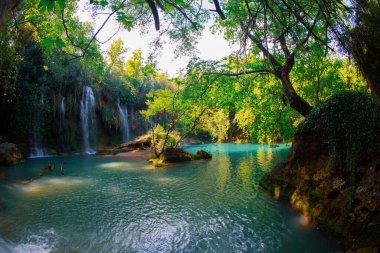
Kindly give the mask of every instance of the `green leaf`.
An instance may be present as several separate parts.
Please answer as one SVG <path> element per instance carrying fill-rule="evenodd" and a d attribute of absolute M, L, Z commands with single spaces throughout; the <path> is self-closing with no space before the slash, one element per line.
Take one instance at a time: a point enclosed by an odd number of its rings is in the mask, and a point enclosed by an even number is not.
<path fill-rule="evenodd" d="M 40 9 L 44 7 L 46 7 L 47 2 L 45 1 L 47 0 L 40 0 L 39 4 L 38 5 L 39 10 Z"/>
<path fill-rule="evenodd" d="M 104 7 L 108 5 L 108 1 L 106 0 L 102 0 L 98 3 L 103 7 Z"/>
<path fill-rule="evenodd" d="M 65 8 L 66 5 L 65 0 L 58 0 L 58 4 L 61 9 Z"/>
<path fill-rule="evenodd" d="M 48 38 L 43 39 L 40 43 L 41 48 L 42 47 L 49 48 L 53 45 L 53 43 L 52 39 L 48 37 Z"/>
<path fill-rule="evenodd" d="M 49 1 L 47 5 L 47 9 L 49 12 L 53 10 L 55 5 L 55 4 L 56 3 L 52 2 Z"/>
<path fill-rule="evenodd" d="M 133 28 L 133 24 L 134 18 L 131 16 L 125 14 L 124 12 L 120 11 L 116 13 L 117 17 L 117 21 L 121 22 L 123 25 L 123 27 L 129 31 Z"/>
<path fill-rule="evenodd" d="M 56 47 L 61 48 L 65 46 L 65 44 L 63 40 L 59 37 L 56 37 L 55 43 Z"/>

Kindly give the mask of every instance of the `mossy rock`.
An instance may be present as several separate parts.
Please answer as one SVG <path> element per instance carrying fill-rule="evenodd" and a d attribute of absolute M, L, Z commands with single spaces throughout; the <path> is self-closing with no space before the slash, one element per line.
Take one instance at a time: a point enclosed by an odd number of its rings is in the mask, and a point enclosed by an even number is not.
<path fill-rule="evenodd" d="M 317 222 L 320 228 L 328 231 L 339 239 L 351 246 L 364 247 L 376 245 L 380 245 L 379 214 L 380 213 L 378 187 L 380 183 L 380 176 L 379 172 L 380 164 L 380 107 L 376 100 L 369 94 L 357 92 L 342 92 L 321 103 L 314 108 L 297 129 L 287 160 L 279 165 L 263 177 L 260 183 L 262 187 L 276 195 L 276 190 L 283 197 L 291 202 L 301 196 L 303 201 L 300 205 L 307 211 L 313 221 Z"/>
<path fill-rule="evenodd" d="M 171 163 L 187 161 L 191 161 L 197 159 L 195 158 L 197 157 L 190 153 L 178 148 L 167 148 L 164 153 L 163 156 L 164 161 L 167 162 Z"/>
<path fill-rule="evenodd" d="M 198 150 L 196 155 L 194 155 L 181 149 L 177 148 L 167 148 L 162 156 L 162 159 L 166 162 L 172 163 L 179 162 L 189 161 L 205 159 L 211 159 L 212 157 L 210 154 L 203 150 Z"/>
<path fill-rule="evenodd" d="M 196 159 L 212 159 L 211 153 L 210 155 L 208 152 L 207 152 L 203 150 L 198 150 L 196 154 Z"/>
<path fill-rule="evenodd" d="M 380 107 L 376 100 L 370 94 L 359 92 L 342 92 L 333 96 L 329 99 L 317 105 L 299 126 L 297 130 L 296 135 L 306 134 L 310 132 L 320 132 L 327 145 L 330 156 L 336 156 L 341 157 L 351 153 L 357 153 L 358 156 L 361 151 L 367 151 L 370 147 L 379 131 L 380 127 Z"/>

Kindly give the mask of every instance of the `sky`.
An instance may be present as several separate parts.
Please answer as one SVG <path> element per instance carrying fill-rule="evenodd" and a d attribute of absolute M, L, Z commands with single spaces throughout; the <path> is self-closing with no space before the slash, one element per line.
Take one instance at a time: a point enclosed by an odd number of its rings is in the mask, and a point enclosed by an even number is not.
<path fill-rule="evenodd" d="M 129 49 L 125 55 L 125 59 L 129 58 L 134 50 L 141 49 L 144 59 L 146 59 L 152 50 L 149 44 L 150 44 L 159 33 L 154 28 L 154 23 L 152 23 L 148 33 L 142 35 L 138 29 L 134 29 L 130 32 L 126 30 L 120 29 L 118 33 L 108 42 L 104 44 L 101 44 L 101 50 L 105 52 L 114 40 L 120 38 L 124 41 L 125 47 Z M 200 38 L 196 47 L 199 57 L 205 60 L 218 60 L 232 53 L 233 49 L 225 39 L 221 35 L 211 33 L 209 24 L 207 25 Z M 181 69 L 184 69 L 190 59 L 189 57 L 176 57 L 174 54 L 174 46 L 166 43 L 160 51 L 157 59 L 157 67 L 160 72 L 166 72 L 171 77 L 178 75 Z M 91 11 L 86 9 L 85 5 L 88 0 L 81 0 L 79 3 L 79 10 L 77 14 L 82 21 L 91 21 L 96 30 L 103 22 L 106 16 L 95 19 L 91 17 Z M 114 20 L 109 20 L 97 37 L 98 40 L 102 42 L 106 41 L 117 31 L 119 24 Z"/>

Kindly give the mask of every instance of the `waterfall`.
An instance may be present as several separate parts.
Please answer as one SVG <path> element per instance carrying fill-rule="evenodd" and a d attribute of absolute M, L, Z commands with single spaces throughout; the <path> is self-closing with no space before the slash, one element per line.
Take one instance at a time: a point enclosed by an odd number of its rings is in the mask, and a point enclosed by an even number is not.
<path fill-rule="evenodd" d="M 43 124 L 43 117 L 42 113 L 44 108 L 44 94 L 41 92 L 40 96 L 39 105 L 34 111 L 33 114 L 33 133 L 31 142 L 32 144 L 30 150 L 30 157 L 33 158 L 42 157 L 46 156 L 46 154 L 45 149 L 41 147 L 41 139 L 42 141 L 41 131 Z"/>
<path fill-rule="evenodd" d="M 119 101 L 118 100 L 117 106 L 119 111 L 120 123 L 120 127 L 122 135 L 122 142 L 128 142 L 130 139 L 130 133 L 128 119 L 128 111 L 126 106 L 123 107 L 121 106 Z"/>
<path fill-rule="evenodd" d="M 89 154 L 93 154 L 97 152 L 90 146 L 94 146 L 96 135 L 96 130 L 95 107 L 95 99 L 93 91 L 91 87 L 85 86 L 84 85 L 80 108 L 81 123 L 82 129 L 83 143 L 84 153 Z"/>
<path fill-rule="evenodd" d="M 63 117 L 64 119 L 65 113 L 65 97 L 61 97 L 61 100 L 59 105 L 59 109 L 60 117 Z"/>
<path fill-rule="evenodd" d="M 65 150 L 66 148 L 65 127 L 65 97 L 61 95 L 61 97 L 60 101 L 58 105 L 59 126 L 59 142 L 61 151 Z"/>

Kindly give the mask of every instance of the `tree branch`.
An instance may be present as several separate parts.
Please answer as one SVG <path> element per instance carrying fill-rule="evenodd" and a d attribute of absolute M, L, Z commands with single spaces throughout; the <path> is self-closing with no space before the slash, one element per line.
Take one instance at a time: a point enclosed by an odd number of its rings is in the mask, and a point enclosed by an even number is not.
<path fill-rule="evenodd" d="M 145 0 L 148 4 L 150 8 L 153 15 L 154 20 L 155 24 L 155 29 L 158 31 L 160 28 L 160 24 L 158 11 L 156 5 L 153 0 Z"/>
<path fill-rule="evenodd" d="M 176 5 L 176 4 L 166 0 L 164 1 L 166 2 L 172 6 L 176 9 L 191 23 L 194 28 L 194 29 L 198 31 L 198 28 L 196 24 L 186 13 L 183 9 Z"/>
<path fill-rule="evenodd" d="M 226 18 L 220 6 L 220 4 L 218 0 L 213 0 L 215 6 L 215 10 L 218 14 L 221 19 L 223 20 L 227 19 Z"/>
<path fill-rule="evenodd" d="M 262 69 L 260 70 L 246 70 L 239 72 L 234 73 L 230 73 L 210 72 L 204 74 L 207 75 L 217 75 L 224 76 L 235 77 L 243 75 L 254 74 L 254 73 L 259 74 L 272 74 L 275 72 L 272 70 L 266 69 Z"/>
<path fill-rule="evenodd" d="M 79 48 L 82 52 L 81 54 L 77 55 L 72 55 L 75 57 L 71 60 L 78 58 L 85 57 L 86 54 L 88 49 L 94 40 L 96 40 L 96 37 L 99 33 L 104 27 L 111 17 L 124 6 L 124 3 L 128 0 L 123 0 L 120 4 L 115 10 L 111 12 L 102 24 L 101 26 L 92 37 L 89 41 L 84 48 L 74 43 L 74 41 L 69 35 L 68 30 L 64 16 L 65 12 L 64 13 L 65 8 L 62 8 L 61 17 L 66 35 L 70 42 L 74 47 Z"/>

